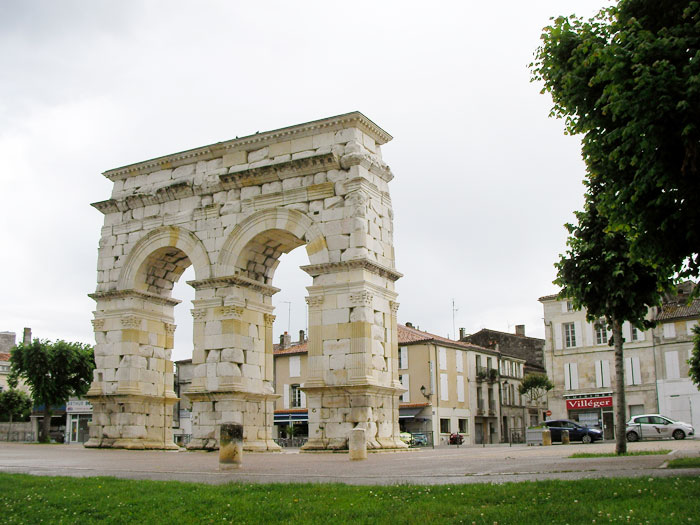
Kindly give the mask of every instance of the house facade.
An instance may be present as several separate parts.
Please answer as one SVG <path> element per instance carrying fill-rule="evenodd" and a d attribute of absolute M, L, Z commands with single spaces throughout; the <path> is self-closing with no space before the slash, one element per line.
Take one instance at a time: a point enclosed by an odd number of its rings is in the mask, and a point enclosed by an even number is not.
<path fill-rule="evenodd" d="M 617 388 L 625 388 L 626 405 L 625 410 L 626 418 L 639 414 L 659 412 L 676 419 L 700 421 L 700 396 L 688 377 L 687 361 L 692 347 L 692 329 L 700 317 L 700 300 L 687 305 L 687 294 L 682 292 L 677 296 L 666 298 L 660 308 L 651 308 L 647 317 L 658 322 L 654 329 L 640 330 L 625 322 L 622 328 L 624 343 L 624 385 L 618 385 L 615 377 L 614 349 L 611 345 L 611 334 L 603 320 L 588 323 L 585 310 L 574 310 L 570 301 L 560 299 L 555 294 L 540 298 L 544 310 L 545 332 L 545 363 L 548 375 L 556 387 L 549 392 L 549 406 L 553 418 L 568 418 L 603 430 L 605 439 L 613 439 Z"/>

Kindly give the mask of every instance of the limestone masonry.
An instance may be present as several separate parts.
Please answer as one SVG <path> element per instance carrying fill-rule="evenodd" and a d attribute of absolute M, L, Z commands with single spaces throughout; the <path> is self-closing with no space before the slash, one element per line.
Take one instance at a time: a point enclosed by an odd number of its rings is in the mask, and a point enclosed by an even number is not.
<path fill-rule="evenodd" d="M 223 142 L 107 171 L 103 174 L 114 183 L 111 199 L 92 204 L 105 215 L 99 246 L 97 290 L 90 296 L 97 302 L 94 317 L 96 371 L 88 396 L 95 409 L 87 447 L 175 448 L 172 437 L 173 365 L 171 358 L 174 330 L 173 307 L 180 302 L 170 296 L 173 285 L 191 264 L 195 270 L 193 310 L 194 336 L 194 377 L 186 396 L 192 401 L 193 433 L 189 448 L 218 448 L 221 423 L 243 424 L 245 450 L 278 450 L 272 438 L 274 403 L 272 326 L 274 318 L 271 296 L 279 290 L 271 285 L 280 255 L 304 244 L 311 264 L 302 268 L 314 278 L 309 290 L 309 380 L 303 385 L 309 409 L 309 438 L 305 449 L 346 448 L 352 429 L 364 428 L 368 448 L 401 448 L 398 420 L 399 394 L 397 340 L 395 281 L 402 275 L 395 270 L 391 203 L 388 184 L 394 176 L 381 157 L 380 146 L 393 138 L 358 111 L 344 115 Z"/>

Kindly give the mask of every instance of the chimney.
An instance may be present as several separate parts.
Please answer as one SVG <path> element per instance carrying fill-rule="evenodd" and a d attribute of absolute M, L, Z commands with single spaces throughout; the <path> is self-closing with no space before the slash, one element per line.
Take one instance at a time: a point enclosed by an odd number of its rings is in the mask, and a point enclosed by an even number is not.
<path fill-rule="evenodd" d="M 462 327 L 459 330 L 459 340 L 463 340 L 466 336 L 466 329 Z"/>
<path fill-rule="evenodd" d="M 26 344 L 30 344 L 31 342 L 31 337 L 32 335 L 31 328 L 26 327 L 24 328 L 23 339 L 23 343 Z"/>
<path fill-rule="evenodd" d="M 413 328 L 413 324 L 410 322 L 406 322 L 405 325 L 406 327 Z"/>
<path fill-rule="evenodd" d="M 303 330 L 299 330 L 299 342 L 300 344 L 304 342 L 305 340 L 305 331 Z"/>
<path fill-rule="evenodd" d="M 281 347 L 282 349 L 289 348 L 291 345 L 291 336 L 285 331 L 283 335 L 281 337 Z"/>
<path fill-rule="evenodd" d="M 525 335 L 525 325 L 516 325 L 515 328 L 515 335 L 522 336 L 524 337 Z"/>

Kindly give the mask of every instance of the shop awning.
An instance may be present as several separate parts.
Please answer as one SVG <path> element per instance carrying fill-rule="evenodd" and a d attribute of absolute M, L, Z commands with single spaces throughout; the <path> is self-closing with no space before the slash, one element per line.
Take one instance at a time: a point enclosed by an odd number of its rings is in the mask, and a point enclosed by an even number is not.
<path fill-rule="evenodd" d="M 305 411 L 293 411 L 275 412 L 274 417 L 274 424 L 280 423 L 299 422 L 308 422 L 308 411 L 304 410 Z"/>
<path fill-rule="evenodd" d="M 416 415 L 422 411 L 424 407 L 417 407 L 419 408 L 411 407 L 407 407 L 405 408 L 399 408 L 399 419 L 404 419 L 415 418 Z"/>

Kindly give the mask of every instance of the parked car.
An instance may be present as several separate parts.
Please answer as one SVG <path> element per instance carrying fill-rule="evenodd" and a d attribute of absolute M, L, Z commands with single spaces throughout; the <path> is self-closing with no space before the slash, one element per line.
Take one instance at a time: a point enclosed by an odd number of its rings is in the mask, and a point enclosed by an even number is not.
<path fill-rule="evenodd" d="M 585 444 L 603 439 L 603 434 L 601 430 L 584 426 L 572 420 L 551 420 L 543 422 L 551 431 L 551 438 L 553 442 L 562 440 L 562 430 L 568 430 L 570 441 L 580 441 Z"/>
<path fill-rule="evenodd" d="M 400 432 L 400 440 L 409 445 L 411 444 L 412 438 L 411 433 L 407 432 L 403 431 L 405 432 Z"/>
<path fill-rule="evenodd" d="M 411 441 L 412 446 L 428 446 L 428 443 L 429 444 L 427 435 L 423 433 L 414 433 L 416 434 L 412 434 L 412 443 Z"/>
<path fill-rule="evenodd" d="M 626 431 L 627 441 L 634 442 L 646 438 L 673 438 L 677 440 L 694 435 L 694 427 L 688 423 L 675 421 L 659 414 L 644 414 L 632 417 L 627 423 Z"/>

